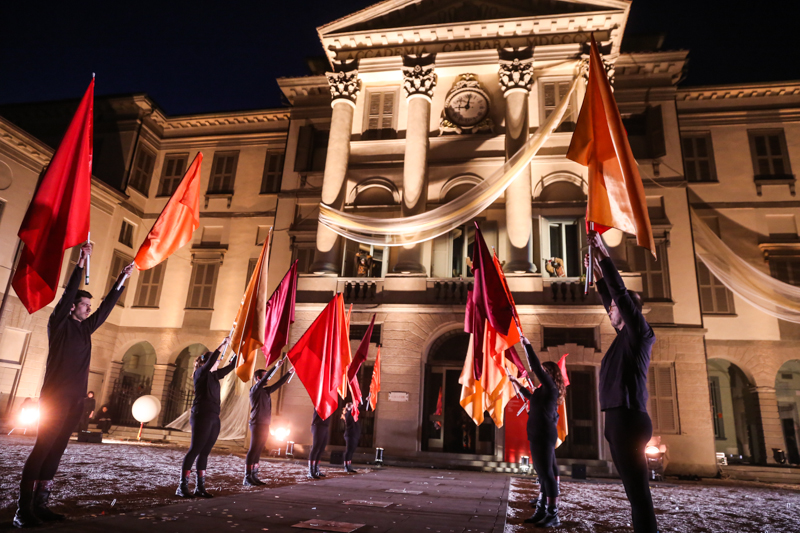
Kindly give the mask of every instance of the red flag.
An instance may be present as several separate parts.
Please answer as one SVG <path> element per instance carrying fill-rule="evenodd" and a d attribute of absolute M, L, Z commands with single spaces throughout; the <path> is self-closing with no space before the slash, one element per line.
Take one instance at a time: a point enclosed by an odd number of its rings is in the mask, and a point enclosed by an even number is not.
<path fill-rule="evenodd" d="M 139 249 L 135 258 L 135 264 L 139 270 L 146 270 L 154 267 L 163 261 L 191 240 L 193 233 L 200 225 L 199 217 L 200 203 L 200 171 L 203 155 L 199 151 L 177 188 L 170 198 Z"/>
<path fill-rule="evenodd" d="M 476 380 L 481 378 L 483 364 L 483 355 L 484 329 L 487 322 L 497 333 L 503 336 L 508 336 L 513 318 L 513 308 L 479 228 L 476 221 L 475 247 L 473 257 L 474 289 L 468 293 L 465 317 L 465 332 L 473 334 L 473 373 Z"/>
<path fill-rule="evenodd" d="M 31 314 L 46 306 L 54 299 L 58 285 L 64 250 L 87 241 L 90 226 L 91 178 L 93 143 L 93 101 L 94 79 L 92 79 L 60 144 L 49 164 L 29 206 L 18 233 L 19 237 L 25 245 L 11 285 L 23 304 Z"/>
<path fill-rule="evenodd" d="M 373 411 L 376 409 L 378 394 L 381 388 L 380 369 L 380 351 L 381 347 L 379 344 L 374 367 L 371 382 L 369 396 L 370 394 L 370 406 Z"/>
<path fill-rule="evenodd" d="M 588 196 L 586 222 L 595 224 L 595 229 L 601 234 L 612 226 L 636 236 L 638 245 L 650 250 L 655 258 L 656 250 L 649 218 L 643 186 L 621 117 L 596 44 L 592 36 L 589 66 L 589 78 L 584 99 L 566 158 L 588 167 Z"/>
<path fill-rule="evenodd" d="M 370 324 L 364 336 L 361 341 L 352 361 L 349 366 L 347 375 L 353 403 L 354 403 L 353 412 L 354 420 L 358 420 L 359 409 L 358 407 L 362 400 L 362 394 L 357 377 L 357 373 L 363 363 L 367 358 L 369 350 L 370 341 L 376 316 L 377 315 L 373 314 Z"/>
<path fill-rule="evenodd" d="M 342 353 L 349 350 L 349 342 L 342 294 L 337 294 L 329 303 L 287 355 L 294 367 L 298 377 L 307 389 L 318 415 L 325 421 L 338 407 L 337 389 L 341 383 L 343 372 L 341 367 Z"/>
<path fill-rule="evenodd" d="M 270 365 L 279 358 L 283 348 L 288 343 L 289 327 L 295 320 L 295 306 L 298 274 L 297 267 L 298 261 L 296 260 L 273 293 L 266 305 L 266 330 L 264 344 L 262 348 L 266 361 L 266 366 Z"/>
<path fill-rule="evenodd" d="M 566 357 L 570 354 L 564 353 L 558 362 L 557 365 L 561 371 L 564 382 L 565 387 L 570 385 L 570 383 L 566 367 Z"/>

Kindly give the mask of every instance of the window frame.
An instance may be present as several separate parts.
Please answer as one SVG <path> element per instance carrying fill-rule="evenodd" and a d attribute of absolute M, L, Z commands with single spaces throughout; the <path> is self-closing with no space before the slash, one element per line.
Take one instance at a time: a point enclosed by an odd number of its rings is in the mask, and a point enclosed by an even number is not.
<path fill-rule="evenodd" d="M 699 258 L 696 258 L 696 267 L 698 271 L 697 279 L 700 298 L 701 313 L 704 315 L 723 316 L 735 316 L 736 314 L 734 303 L 733 293 L 723 284 L 718 279 Z M 726 304 L 728 307 L 728 311 L 723 311 L 719 310 L 717 295 L 717 290 L 721 288 L 725 291 L 726 299 Z M 711 295 L 712 301 L 710 305 L 711 310 L 706 310 L 703 295 L 703 289 L 708 289 Z M 702 283 L 702 277 L 700 271 L 703 267 L 708 273 L 710 283 L 706 284 Z"/>
<path fill-rule="evenodd" d="M 668 434 L 681 434 L 680 425 L 680 414 L 678 406 L 678 398 L 676 381 L 675 364 L 671 363 L 651 363 L 648 369 L 647 383 L 648 393 L 648 402 L 647 409 L 652 421 L 653 429 L 653 433 Z M 667 410 L 667 407 L 662 407 L 662 402 L 667 401 L 672 402 L 672 415 L 674 422 L 674 428 L 666 428 L 662 427 L 662 423 L 665 413 L 661 410 Z M 671 394 L 662 393 L 660 389 L 659 380 L 655 372 L 665 370 L 668 372 L 669 385 L 671 390 Z"/>
<path fill-rule="evenodd" d="M 545 96 L 546 86 L 549 84 L 555 84 L 555 92 L 556 102 L 552 108 L 553 110 L 559 105 L 561 98 L 558 88 L 559 84 L 564 83 L 568 86 L 572 84 L 575 78 L 568 76 L 549 76 L 545 77 L 537 78 L 537 84 L 538 88 L 537 95 L 538 99 L 539 121 L 540 125 L 544 123 L 547 119 L 549 106 L 546 105 Z M 576 106 L 577 99 L 574 92 L 565 112 L 564 119 L 554 131 L 553 134 L 566 133 L 571 135 L 574 131 L 577 123 Z M 571 124 L 571 128 L 564 128 L 564 125 Z"/>
<path fill-rule="evenodd" d="M 292 263 L 298 260 L 298 274 L 308 274 L 313 273 L 310 268 L 313 266 L 316 247 L 314 242 L 310 242 L 295 243 L 292 248 Z M 303 254 L 307 253 L 310 254 L 307 265 L 304 265 L 301 257 L 301 253 Z"/>
<path fill-rule="evenodd" d="M 138 143 L 128 182 L 128 186 L 146 197 L 149 197 L 149 191 L 155 166 L 157 156 L 157 152 L 143 143 Z M 140 168 L 140 161 L 143 156 L 150 156 L 150 162 L 148 166 L 149 170 Z"/>
<path fill-rule="evenodd" d="M 280 192 L 282 182 L 282 178 L 285 162 L 285 153 L 283 150 L 271 149 L 267 149 L 260 188 L 260 195 L 271 194 L 276 194 Z M 269 170 L 271 159 L 276 156 L 280 159 L 275 170 Z M 272 188 L 267 186 L 271 179 L 275 181 Z"/>
<path fill-rule="evenodd" d="M 165 260 L 150 269 L 140 272 L 133 307 L 136 308 L 145 308 L 156 309 L 160 307 L 160 301 L 161 293 L 164 283 L 165 273 L 167 260 Z M 151 294 L 155 286 L 155 301 L 154 305 L 148 305 L 144 294 L 146 288 L 148 298 Z M 152 283 L 152 281 L 147 280 L 147 276 L 152 277 L 156 271 L 160 274 L 157 284 Z"/>
<path fill-rule="evenodd" d="M 646 294 L 651 286 L 649 274 L 650 270 L 643 270 L 639 268 L 636 253 L 643 253 L 648 263 L 652 260 L 652 254 L 647 250 L 637 246 L 635 239 L 629 237 L 627 240 L 627 250 L 629 262 L 632 271 L 642 274 L 642 300 L 646 302 L 672 302 L 671 286 L 666 237 L 655 237 L 655 242 L 657 250 L 657 258 L 656 263 L 660 265 L 664 265 L 661 271 L 663 281 L 664 297 L 652 298 Z M 649 276 L 645 282 L 645 275 Z"/>
<path fill-rule="evenodd" d="M 133 223 L 124 218 L 123 218 L 121 223 L 119 236 L 118 239 L 118 243 L 131 248 L 133 247 L 134 233 L 137 225 Z M 127 227 L 131 231 L 125 231 Z"/>
<path fill-rule="evenodd" d="M 711 131 L 704 132 L 686 132 L 681 135 L 681 147 L 683 156 L 684 170 L 684 174 L 688 182 L 693 183 L 718 183 Z M 699 162 L 707 158 L 709 170 L 709 179 L 699 179 Z M 707 156 L 703 158 L 697 156 L 697 139 L 703 139 L 706 143 L 706 150 Z M 691 141 L 694 155 L 690 157 L 687 154 L 684 144 L 687 141 Z M 690 179 L 688 169 L 690 164 L 694 165 L 696 179 Z"/>
<path fill-rule="evenodd" d="M 170 197 L 176 190 L 185 174 L 189 164 L 189 153 L 170 153 L 165 155 L 162 164 L 162 168 L 156 197 Z M 167 176 L 167 170 L 171 161 L 180 161 L 183 160 L 182 173 Z M 165 187 L 169 181 L 170 187 L 168 191 Z"/>
<path fill-rule="evenodd" d="M 234 193 L 236 179 L 238 168 L 238 163 L 240 151 L 236 150 L 222 151 L 215 152 L 212 162 L 211 172 L 209 176 L 209 180 L 206 194 L 231 195 Z M 230 188 L 223 188 L 225 176 L 228 172 L 216 173 L 220 158 L 233 158 L 233 162 L 230 179 Z M 222 180 L 218 185 L 220 187 L 215 187 L 217 180 Z"/>
<path fill-rule="evenodd" d="M 109 293 L 113 287 L 119 273 L 123 267 L 133 262 L 134 258 L 120 250 L 114 249 L 113 252 L 108 274 L 108 277 L 105 290 L 105 294 Z M 117 306 L 125 307 L 124 304 L 124 300 L 127 293 L 127 285 L 125 285 L 123 289 L 122 293 L 116 303 Z M 119 261 L 115 269 L 115 263 L 118 259 Z"/>
<path fill-rule="evenodd" d="M 747 131 L 750 149 L 751 158 L 753 166 L 754 178 L 769 179 L 791 178 L 793 177 L 785 135 L 785 130 L 782 128 L 772 128 L 770 129 L 755 129 Z M 771 172 L 766 174 L 760 172 L 759 157 L 756 150 L 756 138 L 761 137 L 769 137 L 772 136 L 778 136 L 779 141 L 782 153 L 781 157 L 785 172 L 778 174 L 774 172 L 774 165 L 773 161 L 776 157 L 771 154 L 767 155 L 768 160 Z M 767 140 L 766 146 L 769 153 L 769 143 Z"/>
<path fill-rule="evenodd" d="M 214 310 L 214 305 L 220 269 L 222 262 L 218 260 L 200 260 L 196 259 L 192 261 L 192 271 L 190 276 L 190 280 L 185 309 L 190 310 Z M 202 306 L 202 295 L 200 296 L 197 307 L 192 305 L 193 297 L 198 286 L 197 282 L 198 274 L 201 266 L 204 270 L 212 266 L 215 270 L 212 282 L 210 286 L 204 283 L 201 286 L 210 288 L 210 301 L 208 306 Z"/>
<path fill-rule="evenodd" d="M 364 108 L 362 130 L 362 136 L 367 135 L 371 140 L 396 139 L 398 126 L 399 96 L 400 87 L 394 86 L 383 86 L 381 87 L 372 87 L 367 89 L 364 101 Z M 372 130 L 369 125 L 370 121 L 373 116 L 370 112 L 370 103 L 373 95 L 379 95 L 379 99 L 378 106 L 380 111 L 376 117 L 381 126 L 384 118 L 385 100 L 385 94 L 392 94 L 393 101 L 391 114 L 390 116 L 391 126 L 387 128 L 381 127 Z"/>

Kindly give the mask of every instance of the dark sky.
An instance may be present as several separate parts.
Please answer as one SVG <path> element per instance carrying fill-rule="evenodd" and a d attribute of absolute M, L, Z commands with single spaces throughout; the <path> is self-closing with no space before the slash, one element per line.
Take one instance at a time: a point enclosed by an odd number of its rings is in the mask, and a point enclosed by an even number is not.
<path fill-rule="evenodd" d="M 174 0 L 147 1 L 26 1 L 6 2 L 0 12 L 0 104 L 81 97 L 93 72 L 97 72 L 97 95 L 146 92 L 170 115 L 282 106 L 275 78 L 308 74 L 305 57 L 323 55 L 315 27 L 376 3 L 371 0 L 274 0 L 209 2 Z M 627 33 L 666 33 L 665 49 L 690 49 L 689 75 L 684 85 L 800 79 L 796 25 L 800 11 L 799 2 L 763 2 L 764 9 L 736 10 L 737 3 L 702 0 L 634 0 Z"/>

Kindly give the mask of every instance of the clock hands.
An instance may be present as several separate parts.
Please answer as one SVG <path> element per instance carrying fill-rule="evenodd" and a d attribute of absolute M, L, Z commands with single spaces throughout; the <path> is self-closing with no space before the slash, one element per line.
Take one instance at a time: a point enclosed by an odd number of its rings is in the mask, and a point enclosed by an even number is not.
<path fill-rule="evenodd" d="M 468 95 L 468 96 L 465 108 L 466 109 L 468 110 L 470 107 L 469 103 L 472 95 Z"/>

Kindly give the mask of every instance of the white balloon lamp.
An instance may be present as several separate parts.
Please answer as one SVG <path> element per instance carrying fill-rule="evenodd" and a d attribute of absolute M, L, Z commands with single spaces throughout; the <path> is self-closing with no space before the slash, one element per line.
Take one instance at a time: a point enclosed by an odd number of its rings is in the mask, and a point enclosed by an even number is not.
<path fill-rule="evenodd" d="M 161 408 L 161 402 L 156 396 L 150 395 L 146 395 L 138 398 L 134 403 L 132 407 L 132 413 L 134 418 L 140 422 L 140 428 L 137 436 L 137 440 L 141 440 L 141 435 L 144 424 L 153 420 L 158 416 Z"/>

